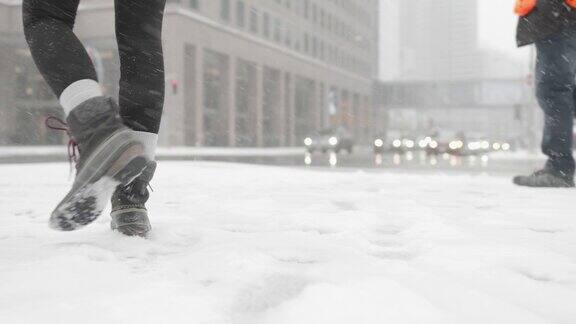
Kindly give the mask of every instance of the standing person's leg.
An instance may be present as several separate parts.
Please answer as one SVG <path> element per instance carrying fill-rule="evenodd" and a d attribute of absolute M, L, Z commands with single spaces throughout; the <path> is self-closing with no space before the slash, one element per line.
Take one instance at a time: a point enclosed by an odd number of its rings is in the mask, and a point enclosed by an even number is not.
<path fill-rule="evenodd" d="M 548 156 L 546 169 L 563 177 L 573 179 L 575 167 L 574 159 L 572 154 L 573 142 L 573 123 L 575 106 L 574 93 L 576 86 L 576 36 L 564 36 L 558 40 L 544 41 L 536 43 L 538 54 L 536 71 L 537 93 L 538 101 L 545 114 L 544 133 L 542 144 L 542 152 Z"/>
<path fill-rule="evenodd" d="M 146 235 L 151 229 L 147 211 L 145 205 L 149 197 L 148 185 L 154 174 L 156 167 L 154 160 L 156 142 L 161 120 L 163 108 L 165 84 L 163 54 L 161 38 L 165 0 L 115 0 L 116 16 L 116 30 L 121 66 L 120 95 L 120 112 L 125 124 L 135 130 L 150 143 L 149 157 L 151 161 L 143 174 L 128 186 L 119 186 L 113 196 L 112 201 L 112 228 L 126 235 Z"/>
<path fill-rule="evenodd" d="M 542 152 L 549 157 L 545 168 L 529 176 L 518 176 L 513 181 L 518 185 L 536 187 L 574 187 L 574 180 L 575 162 L 572 154 L 574 114 L 576 108 L 574 94 L 576 87 L 576 33 L 564 33 L 552 38 L 536 43 L 537 52 L 536 75 L 536 94 L 539 103 L 544 113 L 544 128 L 542 144 Z"/>
<path fill-rule="evenodd" d="M 23 19 L 25 35 L 33 58 L 38 68 L 51 88 L 60 101 L 67 114 L 81 102 L 102 95 L 94 67 L 84 47 L 73 32 L 74 23 L 79 0 L 60 0 L 56 2 L 45 0 L 24 0 L 23 5 Z"/>
<path fill-rule="evenodd" d="M 100 215 L 118 184 L 126 185 L 142 173 L 148 162 L 145 152 L 146 144 L 137 137 L 135 132 L 124 125 L 118 114 L 117 104 L 109 98 L 104 97 L 96 79 L 94 68 L 83 46 L 73 32 L 73 27 L 78 4 L 78 0 L 25 0 L 23 4 L 23 15 L 24 31 L 34 59 L 39 69 L 58 97 L 66 113 L 68 126 L 79 147 L 80 153 L 75 181 L 70 191 L 53 212 L 50 219 L 52 228 L 63 230 L 74 230 L 92 222 Z"/>

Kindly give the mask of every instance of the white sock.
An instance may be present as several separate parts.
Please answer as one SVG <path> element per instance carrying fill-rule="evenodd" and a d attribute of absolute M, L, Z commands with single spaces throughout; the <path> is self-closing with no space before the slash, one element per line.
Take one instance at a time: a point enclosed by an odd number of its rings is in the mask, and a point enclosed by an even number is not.
<path fill-rule="evenodd" d="M 136 136 L 141 140 L 145 147 L 145 155 L 152 161 L 154 161 L 156 156 L 156 150 L 158 139 L 158 135 L 153 133 L 138 131 L 136 131 Z"/>
<path fill-rule="evenodd" d="M 84 102 L 95 97 L 104 96 L 101 88 L 97 81 L 89 79 L 84 79 L 75 82 L 70 85 L 64 90 L 59 99 L 61 104 L 64 109 L 66 116 L 75 108 Z"/>

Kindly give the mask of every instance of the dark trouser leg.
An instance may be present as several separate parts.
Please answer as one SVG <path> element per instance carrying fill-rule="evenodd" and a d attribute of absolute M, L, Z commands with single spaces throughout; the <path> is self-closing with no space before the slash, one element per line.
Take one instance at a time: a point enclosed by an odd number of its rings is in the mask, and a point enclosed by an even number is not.
<path fill-rule="evenodd" d="M 166 0 L 116 0 L 116 33 L 120 55 L 121 67 L 120 93 L 119 95 L 120 113 L 126 124 L 134 130 L 154 133 L 158 133 L 163 109 L 164 93 L 164 65 L 161 39 L 163 15 Z"/>
<path fill-rule="evenodd" d="M 563 35 L 554 39 L 536 43 L 538 53 L 536 70 L 537 96 L 539 103 L 545 114 L 545 120 L 542 150 L 548 157 L 546 168 L 552 172 L 560 175 L 570 177 L 574 176 L 575 163 L 572 154 L 573 134 L 573 121 L 575 108 L 574 93 L 576 84 L 576 36 L 572 35 L 568 36 Z"/>
<path fill-rule="evenodd" d="M 137 131 L 143 137 L 155 140 L 160 127 L 164 97 L 164 67 L 161 38 L 164 7 L 166 0 L 115 0 L 116 12 L 116 32 L 121 64 L 121 73 L 119 103 L 121 108 L 120 112 L 125 124 Z M 154 174 L 156 163 L 150 162 L 143 174 L 128 186 L 119 186 L 112 198 L 112 228 L 126 235 L 146 235 L 151 229 L 145 204 L 148 200 L 149 194 L 147 187 Z M 153 152 L 156 144 L 152 144 L 150 159 L 154 159 Z"/>
<path fill-rule="evenodd" d="M 79 0 L 23 0 L 23 12 L 24 32 L 34 60 L 38 68 L 56 95 L 60 97 L 65 88 L 77 81 L 86 79 L 97 80 L 95 69 L 84 47 L 73 32 L 73 27 Z"/>

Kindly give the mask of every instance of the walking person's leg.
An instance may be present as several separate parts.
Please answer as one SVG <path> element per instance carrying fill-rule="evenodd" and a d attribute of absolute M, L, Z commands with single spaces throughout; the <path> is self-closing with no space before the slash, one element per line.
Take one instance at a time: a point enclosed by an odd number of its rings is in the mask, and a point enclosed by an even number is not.
<path fill-rule="evenodd" d="M 122 117 L 126 124 L 135 130 L 158 134 L 163 110 L 165 85 L 163 52 L 162 43 L 162 29 L 164 10 L 166 0 L 149 0 L 145 1 L 133 0 L 115 0 L 116 20 L 116 35 L 118 44 L 121 67 L 121 72 L 119 102 Z"/>
<path fill-rule="evenodd" d="M 128 186 L 119 186 L 113 196 L 112 201 L 112 228 L 126 235 L 145 235 L 151 228 L 145 205 L 149 197 L 148 185 L 152 178 L 156 167 L 154 160 L 155 150 L 163 109 L 165 84 L 163 54 L 161 38 L 164 8 L 166 0 L 115 0 L 116 18 L 116 30 L 121 66 L 120 92 L 119 96 L 120 112 L 125 124 L 140 134 L 148 142 L 150 162 L 143 174 Z"/>
<path fill-rule="evenodd" d="M 520 185 L 540 187 L 573 187 L 575 164 L 572 153 L 573 139 L 573 121 L 575 108 L 574 93 L 576 86 L 576 37 L 573 33 L 569 35 L 563 34 L 549 40 L 541 41 L 536 43 L 537 53 L 536 76 L 537 95 L 538 101 L 544 113 L 544 131 L 542 143 L 542 152 L 549 157 L 544 169 L 530 176 L 515 178 L 515 182 Z"/>
<path fill-rule="evenodd" d="M 75 181 L 70 191 L 53 212 L 51 216 L 51 227 L 62 230 L 74 230 L 90 223 L 98 217 L 118 184 L 126 185 L 142 173 L 148 162 L 145 145 L 135 132 L 124 125 L 118 113 L 118 108 L 114 101 L 103 96 L 93 65 L 83 46 L 73 32 L 73 27 L 79 0 L 24 0 L 23 5 L 23 19 L 25 35 L 35 62 L 44 77 L 57 96 L 65 111 L 70 132 L 79 146 L 80 154 Z"/>
<path fill-rule="evenodd" d="M 24 31 L 33 59 L 44 78 L 60 101 L 67 115 L 79 101 L 90 99 L 94 97 L 102 96 L 102 92 L 98 83 L 95 69 L 84 47 L 73 32 L 77 9 L 80 0 L 60 0 L 56 2 L 45 0 L 24 0 L 23 5 L 23 15 Z"/>

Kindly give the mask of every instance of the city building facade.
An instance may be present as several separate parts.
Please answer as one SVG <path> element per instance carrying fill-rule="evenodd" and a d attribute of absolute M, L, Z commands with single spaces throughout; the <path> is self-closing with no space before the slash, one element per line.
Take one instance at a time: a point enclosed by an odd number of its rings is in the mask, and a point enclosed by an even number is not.
<path fill-rule="evenodd" d="M 160 144 L 166 146 L 229 146 L 264 147 L 300 145 L 302 140 L 311 133 L 327 127 L 346 127 L 360 141 L 367 140 L 377 126 L 372 97 L 373 85 L 378 72 L 378 0 L 168 0 L 164 28 L 164 45 L 166 68 L 166 89 L 165 112 L 162 122 Z M 0 144 L 56 144 L 62 141 L 61 137 L 46 130 L 42 124 L 46 116 L 62 114 L 59 106 L 34 66 L 22 35 L 20 2 L 0 0 L 0 56 L 4 58 L 0 63 Z M 115 96 L 118 92 L 119 66 L 114 35 L 113 5 L 111 0 L 82 0 L 75 30 L 83 41 L 95 65 L 106 93 Z"/>

